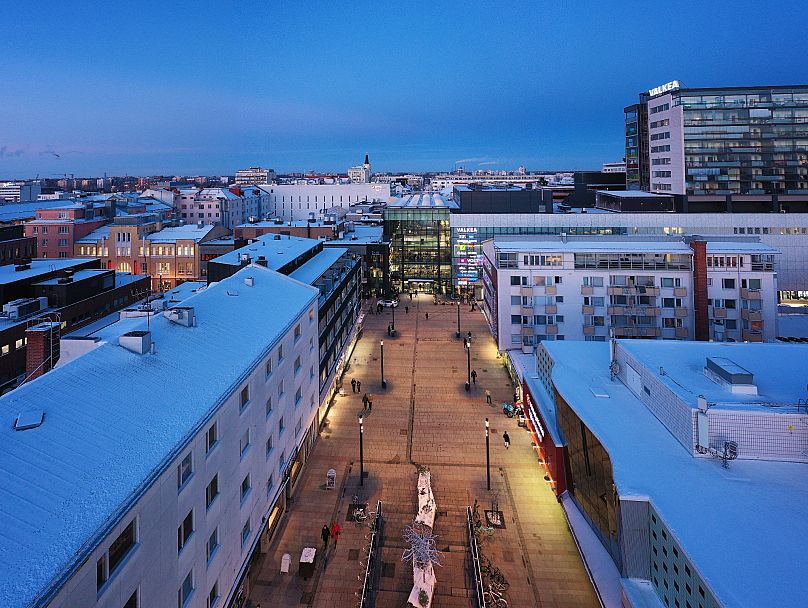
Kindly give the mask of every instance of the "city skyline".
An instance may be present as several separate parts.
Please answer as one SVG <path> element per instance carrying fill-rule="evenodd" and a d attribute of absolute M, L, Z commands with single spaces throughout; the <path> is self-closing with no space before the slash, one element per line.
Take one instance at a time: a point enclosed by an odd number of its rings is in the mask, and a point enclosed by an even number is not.
<path fill-rule="evenodd" d="M 0 118 L 0 175 L 4 178 L 54 177 L 66 174 L 231 174 L 242 166 L 263 165 L 281 172 L 302 171 L 343 172 L 369 152 L 375 171 L 450 171 L 459 163 L 467 169 L 594 169 L 624 156 L 622 109 L 636 100 L 637 93 L 677 78 L 687 87 L 797 84 L 808 81 L 808 69 L 796 59 L 806 55 L 808 44 L 800 30 L 801 3 L 787 2 L 750 20 L 751 2 L 736 4 L 716 29 L 712 20 L 692 18 L 704 12 L 704 3 L 687 2 L 640 13 L 632 8 L 582 2 L 573 7 L 560 3 L 516 3 L 493 19 L 484 4 L 472 4 L 458 14 L 443 6 L 383 8 L 357 2 L 350 11 L 321 5 L 306 7 L 243 5 L 236 11 L 214 12 L 215 4 L 172 7 L 143 3 L 136 27 L 125 26 L 131 15 L 123 4 L 106 5 L 104 24 L 84 18 L 90 5 L 53 6 L 45 12 L 19 4 L 7 10 L 10 22 L 36 23 L 36 35 L 26 27 L 4 33 L 0 48 L 6 58 L 4 112 Z M 777 39 L 778 61 L 774 62 L 766 41 Z M 703 61 L 706 48 L 729 50 L 710 54 L 711 62 Z"/>

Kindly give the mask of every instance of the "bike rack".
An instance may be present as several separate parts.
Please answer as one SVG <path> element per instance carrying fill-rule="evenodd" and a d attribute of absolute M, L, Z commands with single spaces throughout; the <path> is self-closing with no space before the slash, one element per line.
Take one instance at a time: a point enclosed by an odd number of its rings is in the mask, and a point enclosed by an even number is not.
<path fill-rule="evenodd" d="M 380 568 L 376 568 L 375 560 L 380 556 L 380 547 L 383 535 L 382 501 L 378 501 L 373 522 L 370 533 L 371 535 L 368 546 L 368 550 L 362 588 L 360 597 L 359 608 L 373 608 L 375 605 L 375 600 L 377 584 L 380 573 Z"/>
<path fill-rule="evenodd" d="M 479 546 L 474 531 L 474 525 L 472 511 L 471 507 L 467 507 L 467 531 L 471 556 L 472 575 L 474 579 L 474 587 L 476 599 L 476 604 L 478 608 L 486 608 L 487 604 L 485 598 L 483 582 L 480 564 L 480 555 Z"/>

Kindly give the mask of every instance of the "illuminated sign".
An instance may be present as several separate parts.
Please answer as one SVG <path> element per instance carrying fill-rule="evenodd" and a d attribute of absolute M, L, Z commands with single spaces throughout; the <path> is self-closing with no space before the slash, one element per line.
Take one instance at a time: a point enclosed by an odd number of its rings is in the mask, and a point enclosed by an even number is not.
<path fill-rule="evenodd" d="M 678 80 L 674 80 L 659 86 L 655 87 L 649 90 L 648 93 L 650 96 L 654 96 L 658 95 L 680 88 L 680 84 Z"/>
<path fill-rule="evenodd" d="M 529 395 L 526 395 L 528 408 L 527 408 L 530 420 L 533 424 L 539 439 L 539 441 L 543 441 L 545 435 L 545 431 L 539 419 L 534 410 L 534 404 L 532 400 Z"/>

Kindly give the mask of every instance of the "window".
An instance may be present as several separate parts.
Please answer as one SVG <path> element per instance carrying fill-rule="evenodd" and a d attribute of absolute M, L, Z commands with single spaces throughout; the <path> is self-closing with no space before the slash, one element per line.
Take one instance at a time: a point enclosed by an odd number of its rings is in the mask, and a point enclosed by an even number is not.
<path fill-rule="evenodd" d="M 15 349 L 18 350 L 24 347 L 24 339 L 22 338 L 19 339 L 17 339 L 15 343 Z"/>
<path fill-rule="evenodd" d="M 105 582 L 112 576 L 136 543 L 136 520 L 133 519 L 124 529 L 121 533 L 110 546 L 109 550 L 98 559 L 97 563 L 97 589 L 101 589 Z"/>
<path fill-rule="evenodd" d="M 250 527 L 250 522 L 249 517 L 242 528 L 241 537 L 242 549 L 250 535 L 251 530 Z"/>
<path fill-rule="evenodd" d="M 180 553 L 194 531 L 193 524 L 193 509 L 186 516 L 181 524 L 178 528 L 178 554 Z"/>
<path fill-rule="evenodd" d="M 218 526 L 211 534 L 207 542 L 206 549 L 206 554 L 208 563 L 214 555 L 219 546 L 218 533 Z"/>
<path fill-rule="evenodd" d="M 138 590 L 136 589 L 125 603 L 122 608 L 139 608 L 138 595 Z"/>
<path fill-rule="evenodd" d="M 301 363 L 301 359 L 299 355 L 295 360 L 294 365 L 294 371 L 295 375 L 297 375 L 302 367 Z"/>
<path fill-rule="evenodd" d="M 249 384 L 241 390 L 240 397 L 240 408 L 242 412 L 249 402 Z"/>
<path fill-rule="evenodd" d="M 297 437 L 300 433 L 302 429 L 302 419 L 298 419 L 298 420 L 295 426 L 295 434 Z"/>
<path fill-rule="evenodd" d="M 518 296 L 511 296 L 511 305 L 521 305 L 521 296 L 516 295 Z"/>
<path fill-rule="evenodd" d="M 299 387 L 296 389 L 295 398 L 295 406 L 297 407 L 299 404 L 302 398 L 302 389 L 303 388 Z"/>
<path fill-rule="evenodd" d="M 206 453 L 210 453 L 210 452 L 218 443 L 218 427 L 215 421 L 209 428 L 206 435 Z"/>
<path fill-rule="evenodd" d="M 281 344 L 278 349 L 278 363 L 282 362 L 283 358 L 283 345 Z"/>
<path fill-rule="evenodd" d="M 241 484 L 240 495 L 240 499 L 243 501 L 248 494 L 251 488 L 250 474 L 247 474 L 243 480 Z"/>
<path fill-rule="evenodd" d="M 178 592 L 178 604 L 179 608 L 183 608 L 190 598 L 194 590 L 193 583 L 193 570 L 191 570 L 185 578 Z"/>
<path fill-rule="evenodd" d="M 284 422 L 284 418 L 280 417 L 278 424 L 278 431 L 279 437 L 284 432 L 285 428 Z"/>
<path fill-rule="evenodd" d="M 267 398 L 266 403 L 266 416 L 268 417 L 272 412 L 273 406 L 272 402 L 272 398 L 271 396 Z"/>
<path fill-rule="evenodd" d="M 218 579 L 214 584 L 209 593 L 207 601 L 207 608 L 212 608 L 217 605 L 219 598 Z"/>
<path fill-rule="evenodd" d="M 268 458 L 274 448 L 274 444 L 273 437 L 274 436 L 270 435 L 266 442 L 266 455 Z"/>
<path fill-rule="evenodd" d="M 300 338 L 302 334 L 301 327 L 299 323 L 295 328 L 294 331 L 294 341 L 297 342 Z"/>
<path fill-rule="evenodd" d="M 521 280 L 519 276 L 517 275 L 512 275 L 510 278 L 510 284 L 513 286 L 517 286 L 521 284 Z"/>
<path fill-rule="evenodd" d="M 206 489 L 206 508 L 210 508 L 210 507 L 216 498 L 219 494 L 218 483 L 218 473 L 212 479 L 208 485 Z"/>
<path fill-rule="evenodd" d="M 278 396 L 279 398 L 283 396 L 284 392 L 284 382 L 285 381 L 281 380 L 278 385 Z"/>
<path fill-rule="evenodd" d="M 193 465 L 192 452 L 189 452 L 181 462 L 177 469 L 177 485 L 178 489 L 181 489 L 193 474 Z"/>
<path fill-rule="evenodd" d="M 281 452 L 278 464 L 278 469 L 280 474 L 283 475 L 285 464 L 285 450 Z"/>
<path fill-rule="evenodd" d="M 267 379 L 271 376 L 272 372 L 272 360 L 271 358 L 266 362 L 265 367 L 265 376 Z"/>
<path fill-rule="evenodd" d="M 733 278 L 726 278 L 722 279 L 722 287 L 725 289 L 734 289 L 735 287 L 735 279 Z"/>
<path fill-rule="evenodd" d="M 245 453 L 250 446 L 250 430 L 248 427 L 245 431 L 240 440 L 240 456 L 243 457 Z"/>

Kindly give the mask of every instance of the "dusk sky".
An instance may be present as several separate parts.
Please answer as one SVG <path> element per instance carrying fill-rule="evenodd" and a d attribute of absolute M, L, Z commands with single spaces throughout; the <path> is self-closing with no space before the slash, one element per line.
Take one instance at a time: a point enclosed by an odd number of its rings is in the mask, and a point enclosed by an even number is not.
<path fill-rule="evenodd" d="M 687 87 L 808 83 L 808 43 L 805 0 L 711 2 L 706 0 L 659 3 L 586 1 L 494 2 L 209 2 L 76 2 L 8 2 L 4 6 L 0 51 L 0 178 L 51 177 L 57 174 L 231 174 L 243 166 L 260 165 L 286 171 L 344 171 L 369 153 L 375 171 L 451 170 L 457 162 L 467 169 L 591 169 L 623 157 L 622 111 L 641 91 L 677 78 Z"/>

